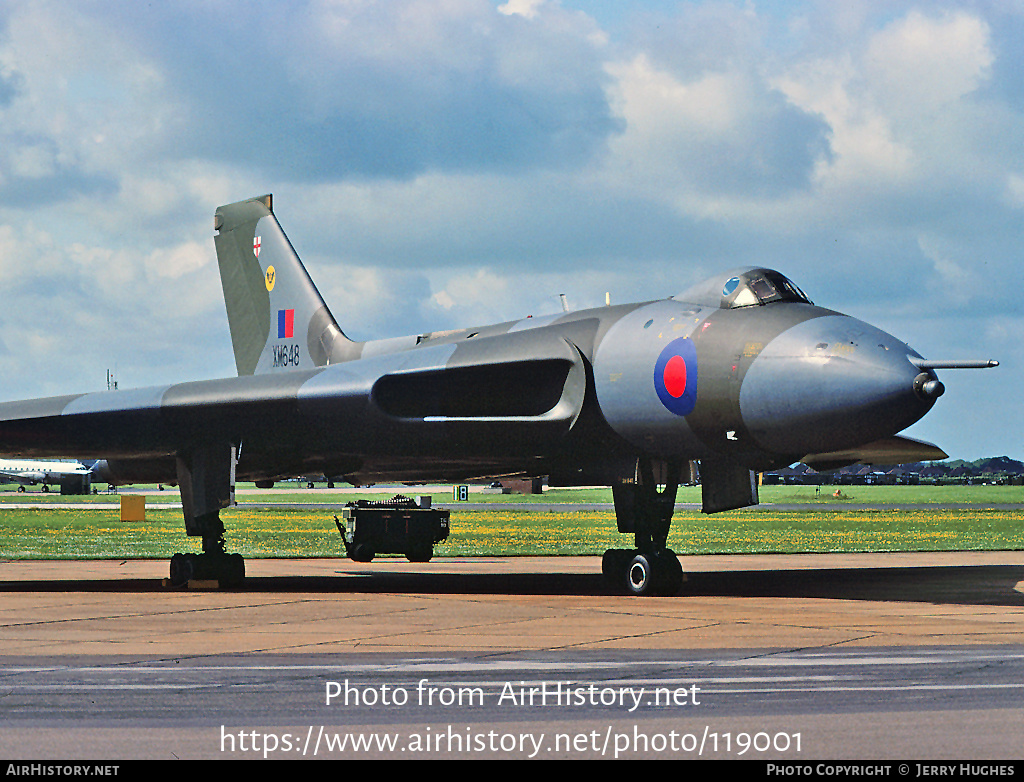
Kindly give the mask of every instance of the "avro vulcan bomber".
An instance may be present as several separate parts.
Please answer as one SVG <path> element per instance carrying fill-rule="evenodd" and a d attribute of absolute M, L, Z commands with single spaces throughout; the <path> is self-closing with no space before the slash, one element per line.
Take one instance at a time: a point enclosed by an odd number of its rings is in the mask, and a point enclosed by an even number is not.
<path fill-rule="evenodd" d="M 682 583 L 681 564 L 666 544 L 678 485 L 696 462 L 707 514 L 758 503 L 756 472 L 802 461 L 823 470 L 848 464 L 945 458 L 941 449 L 896 435 L 927 413 L 944 391 L 935 369 L 995 366 L 995 361 L 928 361 L 900 340 L 858 319 L 814 305 L 792 281 L 774 269 L 743 268 L 726 271 L 670 299 L 584 310 L 472 328 L 363 342 L 349 340 L 330 312 L 278 223 L 269 195 L 220 207 L 215 214 L 215 241 L 238 377 L 0 404 L 0 454 L 21 457 L 75 456 L 105 458 L 115 480 L 176 482 L 181 488 L 186 532 L 203 538 L 203 554 L 175 555 L 171 580 L 181 581 L 197 570 L 241 577 L 240 556 L 224 554 L 224 528 L 218 512 L 228 504 L 231 476 L 260 482 L 315 473 L 343 477 L 352 483 L 454 481 L 503 476 L 548 476 L 549 486 L 612 485 L 619 531 L 633 536 L 631 546 L 605 554 L 605 572 L 635 594 L 675 594 Z"/>

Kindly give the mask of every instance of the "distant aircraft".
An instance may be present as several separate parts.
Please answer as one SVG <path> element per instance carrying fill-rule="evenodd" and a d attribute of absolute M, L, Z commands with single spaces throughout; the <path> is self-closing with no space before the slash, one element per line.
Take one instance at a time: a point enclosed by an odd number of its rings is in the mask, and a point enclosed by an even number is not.
<path fill-rule="evenodd" d="M 174 555 L 171 578 L 179 583 L 197 572 L 241 579 L 240 556 L 226 554 L 220 509 L 227 507 L 233 469 L 239 479 L 262 481 L 314 473 L 345 477 L 351 483 L 453 481 L 502 476 L 549 476 L 549 485 L 612 485 L 619 532 L 633 534 L 633 547 L 606 552 L 603 570 L 634 594 L 675 594 L 683 581 L 679 561 L 666 544 L 680 475 L 693 459 L 699 462 L 703 508 L 707 514 L 758 503 L 756 472 L 806 460 L 820 470 L 884 456 L 887 462 L 945 458 L 939 448 L 894 436 L 926 414 L 944 390 L 936 368 L 996 366 L 997 361 L 931 362 L 881 329 L 813 304 L 788 278 L 768 268 L 728 270 L 670 299 L 565 312 L 487 326 L 364 342 L 351 341 L 340 329 L 278 223 L 270 195 L 220 207 L 215 213 L 215 241 L 238 377 L 130 390 L 11 402 L 0 405 L 0 453 L 34 457 L 72 453 L 106 458 L 111 473 L 180 484 L 187 535 L 202 536 L 204 554 Z"/>
<path fill-rule="evenodd" d="M 16 460 L 0 459 L 0 483 L 18 483 L 20 492 L 25 491 L 25 486 L 41 484 L 43 492 L 48 492 L 51 485 L 60 485 L 61 481 L 73 476 L 80 479 L 91 474 L 90 467 L 77 462 L 42 461 L 38 460 Z"/>

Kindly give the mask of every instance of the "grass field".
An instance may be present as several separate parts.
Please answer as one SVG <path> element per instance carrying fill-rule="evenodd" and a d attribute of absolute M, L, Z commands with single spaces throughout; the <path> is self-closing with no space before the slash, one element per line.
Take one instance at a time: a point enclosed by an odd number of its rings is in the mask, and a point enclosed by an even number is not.
<path fill-rule="evenodd" d="M 1024 503 L 1024 487 L 985 485 L 943 486 L 822 486 L 820 493 L 812 486 L 760 486 L 760 499 L 763 504 L 807 504 L 829 507 L 846 504 L 947 504 L 952 503 L 991 504 Z M 343 504 L 356 496 L 390 496 L 399 492 L 411 496 L 430 493 L 435 504 L 452 504 L 452 490 L 435 487 L 371 487 L 361 490 L 358 495 L 340 492 L 309 491 L 294 484 L 285 484 L 282 490 L 250 494 L 251 485 L 240 485 L 238 498 L 240 502 L 264 502 L 313 503 L 336 502 Z M 610 488 L 564 488 L 548 489 L 541 495 L 503 495 L 499 493 L 484 493 L 473 486 L 469 499 L 473 502 L 519 503 L 523 504 L 573 502 L 612 503 Z M 117 502 L 119 495 L 104 493 L 80 496 L 62 496 L 33 489 L 24 493 L 10 489 L 0 492 L 0 504 L 41 504 L 57 502 L 83 505 Z M 148 503 L 179 502 L 179 494 L 174 486 L 160 492 L 155 485 L 123 488 L 122 493 L 146 494 Z M 701 490 L 699 486 L 682 486 L 676 498 L 679 503 L 700 503 Z M 832 496 L 837 489 L 842 492 L 839 498 Z"/>
<path fill-rule="evenodd" d="M 850 487 L 850 500 L 805 500 L 807 509 L 736 511 L 708 516 L 692 511 L 676 511 L 668 544 L 680 554 L 728 553 L 995 550 L 1024 549 L 1024 505 L 1010 510 L 996 510 L 985 505 L 1020 502 L 1021 487 L 951 487 L 957 494 L 928 489 L 929 500 L 903 499 L 891 492 L 918 492 L 917 487 Z M 199 540 L 185 537 L 179 509 L 148 509 L 146 522 L 121 523 L 118 510 L 91 508 L 85 503 L 76 509 L 0 508 L 0 557 L 11 559 L 166 558 L 178 551 L 199 551 Z M 532 509 L 527 497 L 521 509 L 463 510 L 452 502 L 451 538 L 436 548 L 436 556 L 581 555 L 603 553 L 607 548 L 632 546 L 632 536 L 618 534 L 613 511 L 545 511 Z M 250 509 L 242 507 L 222 512 L 230 550 L 248 557 L 303 557 L 344 556 L 344 550 L 330 510 Z M 603 490 L 555 492 L 543 495 L 547 502 L 602 502 Z M 848 503 L 916 502 L 921 504 L 905 510 L 847 508 Z M 940 508 L 935 504 L 974 501 L 971 508 Z M 174 501 L 176 494 L 163 493 L 148 500 Z M 761 498 L 768 502 L 797 502 L 788 494 L 780 494 L 784 499 Z"/>

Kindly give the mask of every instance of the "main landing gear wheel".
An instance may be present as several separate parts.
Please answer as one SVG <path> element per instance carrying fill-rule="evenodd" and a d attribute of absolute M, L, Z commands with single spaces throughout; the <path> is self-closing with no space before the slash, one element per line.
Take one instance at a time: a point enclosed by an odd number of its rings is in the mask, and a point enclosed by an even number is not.
<path fill-rule="evenodd" d="M 188 553 L 178 553 L 172 556 L 170 563 L 170 582 L 172 586 L 186 586 L 191 580 L 217 580 L 221 586 L 237 586 L 243 582 L 245 573 L 244 558 L 239 554 L 211 553 L 198 554 Z"/>

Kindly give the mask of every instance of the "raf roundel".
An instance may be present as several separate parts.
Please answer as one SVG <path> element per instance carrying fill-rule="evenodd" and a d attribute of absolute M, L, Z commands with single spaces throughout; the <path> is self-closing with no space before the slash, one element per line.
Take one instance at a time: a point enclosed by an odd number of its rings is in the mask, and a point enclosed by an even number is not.
<path fill-rule="evenodd" d="M 669 343 L 662 351 L 655 365 L 653 380 L 656 392 L 663 405 L 674 414 L 684 416 L 693 411 L 696 401 L 698 375 L 696 350 L 693 341 L 688 338 L 679 338 Z"/>

